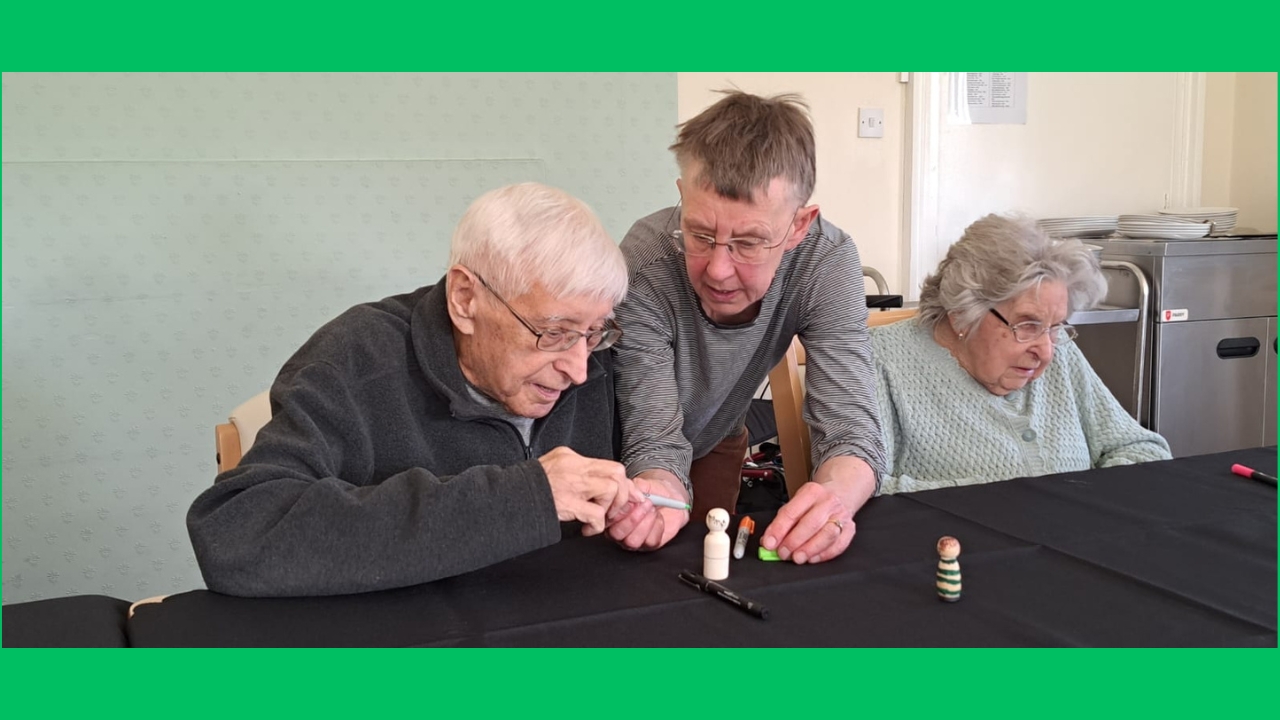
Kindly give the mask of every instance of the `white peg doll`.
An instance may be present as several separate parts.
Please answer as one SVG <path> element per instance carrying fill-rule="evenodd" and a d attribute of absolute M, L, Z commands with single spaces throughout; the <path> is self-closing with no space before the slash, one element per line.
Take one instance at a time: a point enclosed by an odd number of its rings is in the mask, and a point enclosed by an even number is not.
<path fill-rule="evenodd" d="M 961 574 L 958 559 L 961 549 L 958 540 L 950 536 L 944 536 L 937 542 L 937 551 L 939 555 L 936 576 L 936 588 L 939 598 L 946 602 L 955 602 L 959 600 L 961 595 Z"/>
<path fill-rule="evenodd" d="M 706 520 L 709 531 L 704 540 L 704 554 L 703 575 L 710 580 L 723 580 L 728 578 L 729 574 L 730 539 L 726 531 L 729 525 L 730 517 L 726 510 L 720 508 L 716 508 L 709 511 Z"/>

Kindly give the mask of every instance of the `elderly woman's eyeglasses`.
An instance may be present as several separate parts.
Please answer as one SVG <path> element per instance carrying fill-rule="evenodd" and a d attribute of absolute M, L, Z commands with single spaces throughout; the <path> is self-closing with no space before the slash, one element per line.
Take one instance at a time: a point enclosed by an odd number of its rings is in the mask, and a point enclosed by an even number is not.
<path fill-rule="evenodd" d="M 585 333 L 579 331 L 561 328 L 552 328 L 540 331 L 524 318 L 476 272 L 475 274 L 478 280 L 523 326 L 537 338 L 536 347 L 540 350 L 550 352 L 560 352 L 568 350 L 576 345 L 580 339 L 585 339 L 587 347 L 591 352 L 607 349 L 616 343 L 622 335 L 622 330 L 611 320 L 606 321 L 606 326 L 602 329 Z"/>
<path fill-rule="evenodd" d="M 687 255 L 699 257 L 709 256 L 714 253 L 716 246 L 723 246 L 727 248 L 731 259 L 735 262 L 743 264 L 761 264 L 767 260 L 771 250 L 783 244 L 786 239 L 786 235 L 776 241 L 766 238 L 750 237 L 730 238 L 724 243 L 718 242 L 713 236 L 702 233 L 687 233 L 679 227 L 671 232 L 671 235 Z M 673 214 L 678 213 L 681 208 L 678 204 L 673 210 Z"/>
<path fill-rule="evenodd" d="M 1029 343 L 1038 339 L 1041 335 L 1048 333 L 1052 344 L 1059 345 L 1072 341 L 1077 335 L 1077 331 L 1072 325 L 1062 324 L 1046 326 L 1042 323 L 1034 321 L 1029 321 L 1012 324 L 992 307 L 989 312 L 1011 329 L 1016 340 L 1021 343 Z"/>

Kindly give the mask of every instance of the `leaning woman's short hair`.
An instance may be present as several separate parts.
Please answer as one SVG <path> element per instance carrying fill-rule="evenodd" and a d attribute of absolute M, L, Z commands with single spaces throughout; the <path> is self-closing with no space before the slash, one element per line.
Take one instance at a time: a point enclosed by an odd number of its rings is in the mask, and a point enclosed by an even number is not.
<path fill-rule="evenodd" d="M 975 221 L 950 248 L 935 272 L 927 277 L 922 286 L 919 304 L 919 322 L 932 329 L 949 316 L 957 330 L 972 332 L 990 309 L 1029 290 L 1045 280 L 1059 281 L 1067 287 L 1069 313 L 1096 305 L 1105 295 L 1107 286 L 1098 261 L 1091 250 L 1078 240 L 1050 238 L 1032 219 L 1008 217 L 992 214 Z"/>
<path fill-rule="evenodd" d="M 628 272 L 623 255 L 592 209 L 580 200 L 561 190 L 537 183 L 522 183 L 492 190 L 473 202 L 457 225 L 451 242 L 450 265 L 460 264 L 479 274 L 503 297 L 518 298 L 538 283 L 554 298 L 585 296 L 618 304 L 624 299 L 628 285 Z"/>

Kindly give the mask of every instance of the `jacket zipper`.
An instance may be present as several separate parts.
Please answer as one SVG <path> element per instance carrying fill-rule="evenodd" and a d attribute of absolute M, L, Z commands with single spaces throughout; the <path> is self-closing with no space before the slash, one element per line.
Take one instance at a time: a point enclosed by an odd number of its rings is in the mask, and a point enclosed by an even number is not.
<path fill-rule="evenodd" d="M 509 428 L 516 436 L 517 441 L 523 449 L 526 460 L 534 459 L 532 445 L 536 432 L 540 429 L 538 425 L 539 421 L 545 421 L 564 406 L 564 402 L 557 402 L 549 414 L 545 417 L 535 421 L 531 426 L 529 443 L 525 443 L 523 436 L 515 425 L 508 421 L 491 417 L 485 417 L 477 418 L 483 421 L 489 421 L 499 423 Z M 566 395 L 585 386 L 585 384 L 570 387 L 561 398 L 562 401 Z M 457 418 L 458 414 L 451 412 L 451 416 Z M 600 380 L 596 378 L 593 382 Z"/>
<path fill-rule="evenodd" d="M 530 444 L 525 443 L 523 436 L 515 425 L 508 421 L 495 418 L 489 418 L 489 420 L 499 423 L 507 427 L 515 434 L 517 441 L 523 449 L 525 459 L 528 460 L 534 457 L 532 448 Z M 532 426 L 530 433 L 532 442 Z"/>

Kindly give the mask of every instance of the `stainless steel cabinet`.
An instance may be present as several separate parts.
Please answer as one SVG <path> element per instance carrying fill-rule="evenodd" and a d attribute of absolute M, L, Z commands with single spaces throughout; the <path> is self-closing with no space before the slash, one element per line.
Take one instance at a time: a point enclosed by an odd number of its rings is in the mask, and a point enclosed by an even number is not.
<path fill-rule="evenodd" d="M 1115 239 L 1100 241 L 1103 260 L 1128 262 L 1139 268 L 1151 286 L 1145 367 L 1135 362 L 1137 335 L 1120 323 L 1081 327 L 1077 343 L 1109 389 L 1143 424 L 1167 437 L 1175 457 L 1276 444 L 1277 241 L 1274 236 L 1185 241 Z M 1135 284 L 1108 271 L 1109 288 L 1106 303 L 1129 307 L 1136 301 Z"/>
<path fill-rule="evenodd" d="M 1269 347 L 1264 348 L 1271 320 L 1267 318 L 1242 319 L 1158 324 L 1155 329 L 1155 354 L 1159 358 L 1154 383 L 1162 391 L 1155 395 L 1152 411 L 1152 428 L 1167 438 L 1175 455 L 1184 456 L 1263 446 L 1262 402 L 1267 386 Z"/>

